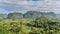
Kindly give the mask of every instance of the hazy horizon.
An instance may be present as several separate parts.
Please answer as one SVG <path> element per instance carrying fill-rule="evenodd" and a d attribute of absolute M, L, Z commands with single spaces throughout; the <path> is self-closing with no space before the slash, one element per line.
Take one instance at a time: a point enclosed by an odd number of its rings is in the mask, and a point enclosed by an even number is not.
<path fill-rule="evenodd" d="M 0 13 L 2 13 L 6 14 L 12 12 L 20 12 L 25 13 L 27 11 L 35 11 L 48 12 L 53 12 L 57 14 L 60 14 L 60 0 L 0 0 Z"/>

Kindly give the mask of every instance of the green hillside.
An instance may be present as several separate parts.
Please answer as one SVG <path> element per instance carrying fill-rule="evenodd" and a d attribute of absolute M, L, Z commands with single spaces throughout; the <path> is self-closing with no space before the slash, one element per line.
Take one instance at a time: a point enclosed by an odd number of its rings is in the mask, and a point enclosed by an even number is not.
<path fill-rule="evenodd" d="M 18 12 L 9 13 L 7 17 L 8 18 L 38 18 L 36 17 L 44 16 L 48 18 L 52 18 L 56 17 L 56 14 L 52 12 L 46 12 L 48 13 L 44 12 L 34 11 L 29 11 L 23 14 Z"/>

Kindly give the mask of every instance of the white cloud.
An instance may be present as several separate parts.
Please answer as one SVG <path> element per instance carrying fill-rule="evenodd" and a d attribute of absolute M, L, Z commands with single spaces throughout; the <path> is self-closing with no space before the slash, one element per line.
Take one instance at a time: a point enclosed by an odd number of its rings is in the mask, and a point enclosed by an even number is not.
<path fill-rule="evenodd" d="M 35 2 L 31 0 L 30 1 L 24 0 L 0 0 L 0 2 L 2 2 L 0 5 L 1 6 L 6 6 L 4 7 L 9 6 L 10 8 L 14 8 L 15 7 L 17 11 L 19 9 L 17 9 L 18 7 L 20 10 L 23 9 L 24 10 L 36 10 L 47 11 L 51 11 L 55 12 L 55 13 L 60 11 L 60 1 L 58 0 L 59 1 L 54 0 L 50 0 L 40 1 Z M 9 4 L 16 4 L 17 6 L 12 7 L 12 5 L 10 6 Z M 9 3 L 7 4 L 2 4 L 4 3 Z M 20 9 L 20 7 L 22 8 Z M 18 6 L 18 5 L 19 5 L 19 6 Z"/>

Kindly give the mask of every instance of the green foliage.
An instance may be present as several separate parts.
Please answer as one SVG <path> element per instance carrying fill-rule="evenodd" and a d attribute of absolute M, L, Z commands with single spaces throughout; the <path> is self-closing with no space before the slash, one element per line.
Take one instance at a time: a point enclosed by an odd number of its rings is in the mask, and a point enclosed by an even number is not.
<path fill-rule="evenodd" d="M 60 22 L 57 21 L 59 20 L 55 21 L 57 20 L 53 20 L 49 18 L 42 16 L 35 19 L 30 19 L 32 18 L 28 19 L 30 18 L 17 19 L 12 20 L 14 19 L 6 19 L 0 18 L 1 22 L 0 20 L 0 34 L 3 34 L 1 33 L 6 34 L 60 34 Z"/>
<path fill-rule="evenodd" d="M 33 26 L 40 28 L 42 28 L 44 33 L 48 34 L 49 33 L 53 34 L 54 33 L 52 32 L 57 33 L 57 31 L 59 31 L 58 25 L 59 27 L 59 22 L 53 21 L 50 20 L 45 17 L 40 17 L 35 20 L 35 25 Z M 48 31 L 48 32 L 47 33 L 47 31 Z"/>

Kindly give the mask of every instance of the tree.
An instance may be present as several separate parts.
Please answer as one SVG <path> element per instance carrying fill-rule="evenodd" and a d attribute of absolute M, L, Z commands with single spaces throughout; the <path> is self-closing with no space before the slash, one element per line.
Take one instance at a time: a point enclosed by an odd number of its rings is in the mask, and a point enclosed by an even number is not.
<path fill-rule="evenodd" d="M 43 23 L 45 26 L 48 21 L 48 19 L 46 17 L 42 16 L 38 18 L 36 18 L 35 22 L 35 26 L 38 27 L 43 27 Z"/>
<path fill-rule="evenodd" d="M 19 23 L 13 22 L 10 23 L 11 28 L 9 29 L 8 30 L 17 34 L 19 34 L 20 28 L 18 25 L 19 25 Z"/>
<path fill-rule="evenodd" d="M 50 20 L 47 18 L 43 16 L 40 17 L 35 20 L 35 25 L 33 26 L 40 28 L 44 29 L 43 30 L 42 32 L 45 34 L 49 34 L 50 32 L 50 34 L 57 33 L 58 29 L 59 31 L 58 26 L 59 22 L 54 21 Z"/>

